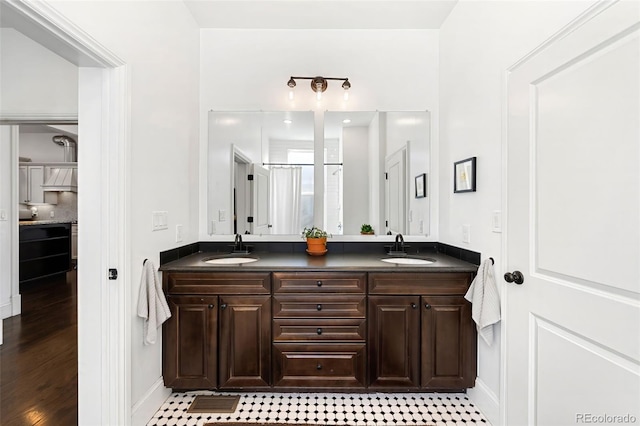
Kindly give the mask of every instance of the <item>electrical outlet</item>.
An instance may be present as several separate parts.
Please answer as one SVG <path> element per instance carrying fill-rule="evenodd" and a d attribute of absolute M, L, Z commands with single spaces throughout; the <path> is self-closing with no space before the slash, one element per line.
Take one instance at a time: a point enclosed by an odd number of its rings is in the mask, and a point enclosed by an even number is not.
<path fill-rule="evenodd" d="M 463 225 L 462 226 L 462 242 L 465 243 L 470 243 L 470 226 L 469 224 L 465 224 Z"/>
<path fill-rule="evenodd" d="M 6 221 L 7 219 L 7 214 L 6 210 L 2 209 L 4 210 L 0 210 L 0 221 Z"/>
<path fill-rule="evenodd" d="M 50 211 L 50 218 L 54 218 L 55 217 L 55 213 L 52 209 L 52 211 Z"/>
<path fill-rule="evenodd" d="M 218 221 L 222 222 L 226 221 L 226 210 L 219 210 L 219 214 Z"/>
<path fill-rule="evenodd" d="M 421 235 L 424 231 L 424 222 L 425 221 L 421 220 L 419 222 L 419 232 Z"/>
<path fill-rule="evenodd" d="M 176 237 L 176 242 L 182 242 L 183 238 L 183 225 L 179 224 L 177 225 L 176 226 L 176 234 L 175 239 Z"/>

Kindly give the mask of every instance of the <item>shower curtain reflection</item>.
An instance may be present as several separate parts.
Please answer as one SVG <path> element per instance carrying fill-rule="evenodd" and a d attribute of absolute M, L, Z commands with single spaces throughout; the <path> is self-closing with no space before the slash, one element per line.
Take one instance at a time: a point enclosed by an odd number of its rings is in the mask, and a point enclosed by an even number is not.
<path fill-rule="evenodd" d="M 270 169 L 270 191 L 271 195 L 270 210 L 270 214 L 272 225 L 272 234 L 297 234 L 302 231 L 301 224 L 302 173 L 302 167 L 280 167 Z"/>

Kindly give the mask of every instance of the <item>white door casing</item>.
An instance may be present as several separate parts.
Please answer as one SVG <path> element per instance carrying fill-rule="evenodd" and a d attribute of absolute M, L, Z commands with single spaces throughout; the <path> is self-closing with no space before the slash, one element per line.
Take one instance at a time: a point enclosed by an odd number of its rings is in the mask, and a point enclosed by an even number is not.
<path fill-rule="evenodd" d="M 255 163 L 251 164 L 251 173 L 254 179 L 250 181 L 251 193 L 251 213 L 253 220 L 251 224 L 251 233 L 255 235 L 270 234 L 271 230 L 269 214 L 270 208 L 270 175 L 269 170 Z"/>
<path fill-rule="evenodd" d="M 407 212 L 406 208 L 407 186 L 406 172 L 407 164 L 407 149 L 404 147 L 385 158 L 385 171 L 386 175 L 385 190 L 385 209 L 387 225 L 387 230 L 395 234 L 400 233 L 402 234 L 406 232 L 406 222 Z"/>
<path fill-rule="evenodd" d="M 640 2 L 599 2 L 544 45 L 512 67 L 508 77 L 506 266 L 508 272 L 522 271 L 524 284 L 507 283 L 504 310 L 505 361 L 502 423 L 508 425 L 559 425 L 589 423 L 622 423 L 624 418 L 640 421 L 640 187 Z"/>
<path fill-rule="evenodd" d="M 131 423 L 130 370 L 130 305 L 128 217 L 129 179 L 127 142 L 128 132 L 128 71 L 122 60 L 111 53 L 45 1 L 11 0 L 2 3 L 21 26 L 18 30 L 79 67 L 78 116 L 62 118 L 77 120 L 79 124 L 79 138 L 91 142 L 78 148 L 78 217 L 85 230 L 79 237 L 78 246 L 83 265 L 78 272 L 78 423 L 85 425 L 127 425 Z M 0 118 L 15 121 L 49 121 L 57 119 L 46 114 L 39 117 L 21 114 L 10 114 Z M 118 280 L 107 280 L 108 268 L 118 268 Z M 17 237 L 13 245 L 17 252 Z"/>

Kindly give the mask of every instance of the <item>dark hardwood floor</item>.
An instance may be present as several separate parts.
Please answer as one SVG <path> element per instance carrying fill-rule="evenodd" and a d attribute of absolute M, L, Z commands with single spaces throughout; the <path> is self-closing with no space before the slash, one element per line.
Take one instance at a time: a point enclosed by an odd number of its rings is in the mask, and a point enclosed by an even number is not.
<path fill-rule="evenodd" d="M 4 320 L 4 343 L 0 347 L 0 422 L 1 426 L 26 425 L 50 426 L 77 425 L 77 320 L 76 271 L 74 270 L 56 279 L 47 279 L 21 288 L 22 300 L 22 314 Z"/>

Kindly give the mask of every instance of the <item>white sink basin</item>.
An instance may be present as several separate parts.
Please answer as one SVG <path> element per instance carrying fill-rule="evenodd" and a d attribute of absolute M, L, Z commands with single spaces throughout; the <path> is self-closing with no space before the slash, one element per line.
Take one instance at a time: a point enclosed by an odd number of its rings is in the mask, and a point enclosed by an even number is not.
<path fill-rule="evenodd" d="M 394 264 L 405 265 L 425 265 L 430 264 L 436 261 L 429 259 L 410 258 L 402 257 L 398 258 L 385 258 L 381 259 L 381 261 Z"/>
<path fill-rule="evenodd" d="M 221 265 L 240 264 L 248 263 L 257 261 L 257 258 L 247 257 L 223 257 L 219 258 L 215 258 L 203 261 L 206 263 L 211 264 Z"/>

